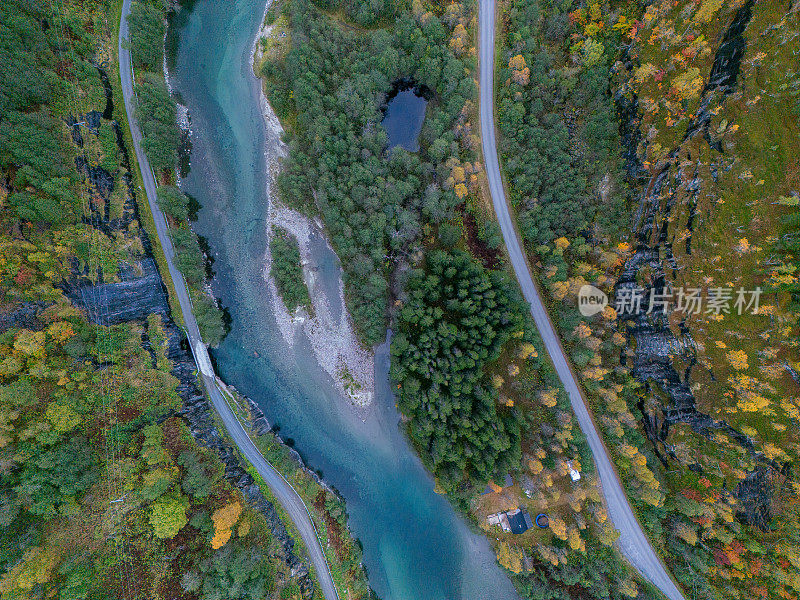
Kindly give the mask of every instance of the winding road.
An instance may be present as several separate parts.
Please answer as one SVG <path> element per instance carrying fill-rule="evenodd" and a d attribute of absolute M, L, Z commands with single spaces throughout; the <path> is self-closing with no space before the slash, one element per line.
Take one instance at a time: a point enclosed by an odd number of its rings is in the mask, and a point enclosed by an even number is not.
<path fill-rule="evenodd" d="M 293 521 L 301 536 L 315 570 L 318 583 L 326 600 L 339 600 L 327 561 L 306 505 L 291 485 L 268 462 L 256 447 L 229 406 L 217 384 L 216 377 L 206 347 L 202 341 L 184 278 L 174 264 L 174 252 L 165 218 L 156 201 L 156 185 L 152 169 L 141 145 L 142 135 L 134 116 L 133 73 L 130 52 L 123 43 L 129 36 L 127 18 L 130 13 L 131 0 L 124 0 L 121 15 L 118 49 L 120 74 L 126 113 L 148 201 L 155 223 L 157 234 L 162 247 L 184 319 L 186 332 L 208 396 L 232 439 L 246 459 L 253 465 Z"/>
<path fill-rule="evenodd" d="M 587 438 L 599 475 L 609 514 L 614 525 L 620 532 L 619 547 L 626 558 L 645 578 L 656 586 L 671 600 L 686 600 L 674 582 L 644 533 L 627 499 L 576 378 L 569 365 L 563 348 L 542 301 L 520 242 L 520 238 L 509 210 L 499 166 L 496 139 L 494 113 L 495 0 L 479 0 L 480 120 L 485 168 L 493 204 L 511 262 L 539 332 L 557 373 L 568 394 L 581 429 Z"/>

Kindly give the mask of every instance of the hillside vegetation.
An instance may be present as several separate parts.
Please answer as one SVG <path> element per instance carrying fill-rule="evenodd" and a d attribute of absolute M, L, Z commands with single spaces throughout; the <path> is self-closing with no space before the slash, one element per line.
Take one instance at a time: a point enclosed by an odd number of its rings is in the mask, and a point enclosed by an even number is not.
<path fill-rule="evenodd" d="M 171 317 L 137 198 L 131 145 L 122 126 L 126 121 L 117 77 L 115 25 L 119 7 L 112 1 L 47 3 L 11 0 L 0 5 L 0 276 L 0 596 L 5 600 L 121 600 L 130 598 L 261 599 L 265 597 L 311 598 L 314 591 L 292 550 L 293 542 L 275 513 L 254 509 L 249 500 L 261 494 L 252 486 L 247 497 L 225 475 L 238 482 L 246 475 L 224 442 L 201 444 L 195 439 L 214 428 L 193 375 L 194 364 Z M 166 197 L 172 218 L 184 221 L 180 197 Z M 154 19 L 162 25 L 152 36 L 161 45 L 164 17 L 159 4 Z M 154 141 L 149 150 L 157 159 L 160 145 Z M 161 140 L 157 127 L 152 128 L 153 140 Z"/>
<path fill-rule="evenodd" d="M 800 380 L 798 373 L 797 185 L 798 127 L 798 14 L 791 2 L 656 1 L 643 7 L 633 2 L 552 2 L 545 0 L 511 0 L 505 20 L 498 93 L 503 162 L 520 228 L 542 284 L 548 291 L 552 312 L 591 400 L 628 491 L 653 542 L 687 592 L 710 598 L 795 598 L 800 592 L 800 529 L 795 465 L 799 456 Z M 594 317 L 581 317 L 576 305 L 577 292 L 588 282 L 609 293 L 612 305 Z M 614 304 L 638 287 L 646 310 L 651 295 L 671 300 L 668 309 L 640 315 L 618 314 Z M 679 305 L 681 290 L 697 289 L 705 303 L 697 313 Z M 760 308 L 748 304 L 760 287 Z"/>

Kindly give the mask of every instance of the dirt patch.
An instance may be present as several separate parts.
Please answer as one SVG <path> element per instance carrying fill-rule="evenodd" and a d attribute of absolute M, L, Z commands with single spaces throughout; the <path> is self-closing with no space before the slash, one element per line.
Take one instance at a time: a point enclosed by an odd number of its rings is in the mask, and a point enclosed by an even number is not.
<path fill-rule="evenodd" d="M 142 411 L 137 407 L 133 407 L 121 405 L 117 407 L 116 413 L 117 421 L 121 423 L 127 423 L 132 421 L 141 415 Z"/>
<path fill-rule="evenodd" d="M 466 235 L 468 247 L 472 255 L 480 259 L 485 268 L 496 269 L 500 267 L 500 254 L 499 250 L 489 248 L 487 244 L 479 238 L 478 231 L 478 225 L 473 215 L 466 211 L 462 211 L 462 218 Z"/>

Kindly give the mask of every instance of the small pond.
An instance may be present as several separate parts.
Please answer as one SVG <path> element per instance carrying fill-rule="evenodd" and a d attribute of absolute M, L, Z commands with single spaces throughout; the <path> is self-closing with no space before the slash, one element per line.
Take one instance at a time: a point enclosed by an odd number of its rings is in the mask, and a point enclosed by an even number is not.
<path fill-rule="evenodd" d="M 389 95 L 384 118 L 382 123 L 387 133 L 389 142 L 389 149 L 399 146 L 410 152 L 415 152 L 419 150 L 418 137 L 420 133 L 425 116 L 427 101 L 417 88 L 406 86 Z"/>

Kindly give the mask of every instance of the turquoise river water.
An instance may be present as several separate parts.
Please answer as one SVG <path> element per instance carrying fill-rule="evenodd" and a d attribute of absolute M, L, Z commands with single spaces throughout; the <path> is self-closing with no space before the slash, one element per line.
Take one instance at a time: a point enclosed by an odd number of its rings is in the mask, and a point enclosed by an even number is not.
<path fill-rule="evenodd" d="M 379 350 L 376 362 L 376 400 L 366 414 L 358 414 L 335 390 L 330 379 L 318 365 L 306 339 L 301 338 L 291 348 L 282 338 L 270 305 L 263 274 L 270 177 L 267 166 L 278 144 L 277 134 L 265 125 L 260 112 L 260 88 L 250 66 L 251 43 L 263 16 L 264 0 L 197 0 L 189 14 L 178 20 L 177 44 L 170 81 L 190 110 L 193 133 L 192 165 L 184 187 L 203 204 L 196 230 L 207 238 L 215 257 L 215 290 L 232 315 L 232 332 L 213 354 L 220 376 L 259 403 L 270 421 L 279 425 L 283 438 L 291 438 L 309 465 L 340 491 L 347 503 L 352 531 L 362 541 L 371 586 L 383 600 L 472 600 L 517 598 L 509 579 L 497 566 L 486 538 L 472 532 L 444 498 L 433 492 L 434 483 L 398 429 L 399 417 L 389 388 L 387 352 Z M 336 257 L 319 238 L 312 243 L 318 278 L 323 286 L 338 286 L 339 267 Z"/>

